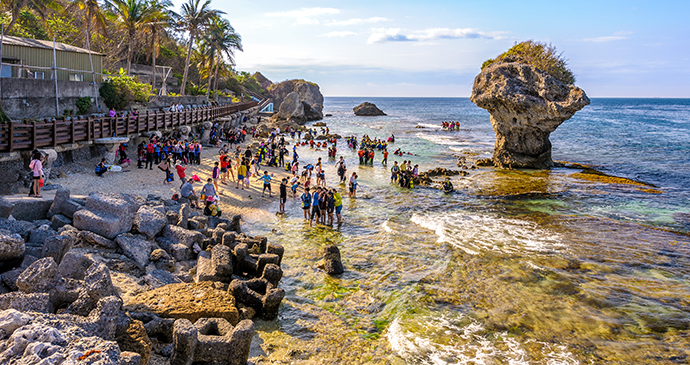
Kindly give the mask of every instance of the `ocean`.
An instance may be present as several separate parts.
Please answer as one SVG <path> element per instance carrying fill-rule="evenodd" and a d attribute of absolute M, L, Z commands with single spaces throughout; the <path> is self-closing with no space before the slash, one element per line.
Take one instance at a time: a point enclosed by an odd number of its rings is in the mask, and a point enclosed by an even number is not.
<path fill-rule="evenodd" d="M 276 322 L 258 322 L 258 332 L 266 360 L 313 363 L 472 364 L 669 364 L 690 363 L 690 99 L 596 99 L 551 134 L 553 160 L 587 165 L 605 174 L 630 180 L 589 180 L 579 169 L 558 167 L 550 170 L 501 170 L 483 167 L 467 170 L 469 175 L 452 177 L 456 192 L 447 195 L 434 188 L 403 189 L 389 183 L 391 161 L 411 160 L 422 172 L 439 166 L 458 170 L 459 157 L 471 161 L 492 156 L 495 138 L 487 112 L 464 98 L 326 98 L 323 112 L 333 115 L 324 119 L 332 133 L 383 138 L 396 135 L 390 151 L 399 148 L 412 154 L 401 158 L 390 154 L 388 167 L 382 166 L 379 152 L 372 167 L 358 165 L 356 153 L 340 140 L 337 154 L 346 157 L 348 173 L 357 172 L 361 186 L 357 200 L 344 197 L 343 226 L 311 228 L 304 222 L 298 199 L 288 199 L 288 216 L 273 216 L 244 224 L 249 233 L 264 235 L 286 248 L 282 286 L 287 293 Z M 333 243 L 340 248 L 346 272 L 339 277 L 329 277 L 317 268 L 324 247 Z M 351 108 L 365 101 L 372 102 L 389 115 L 379 117 L 355 117 Z M 299 147 L 301 165 L 327 159 L 326 151 Z M 332 160 L 327 165 L 327 183 L 344 191 L 346 186 L 337 184 Z M 460 131 L 448 132 L 438 128 L 442 121 L 460 121 Z M 631 179 L 648 185 L 631 184 Z"/>

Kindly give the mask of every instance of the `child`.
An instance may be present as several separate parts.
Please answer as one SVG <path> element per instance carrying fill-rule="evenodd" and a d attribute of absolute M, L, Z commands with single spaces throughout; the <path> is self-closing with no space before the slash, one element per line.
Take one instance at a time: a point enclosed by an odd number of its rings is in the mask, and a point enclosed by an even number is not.
<path fill-rule="evenodd" d="M 241 182 L 242 186 L 242 190 L 244 190 L 245 180 L 245 179 L 247 172 L 247 167 L 243 160 L 243 163 L 239 164 L 237 170 L 238 177 L 237 175 L 236 189 L 238 189 Z"/>
<path fill-rule="evenodd" d="M 262 197 L 264 197 L 264 193 L 268 188 L 270 198 L 272 196 L 271 185 L 271 179 L 273 175 L 274 174 L 268 175 L 268 171 L 264 171 L 264 175 L 258 178 L 257 181 L 259 180 L 263 180 L 264 182 L 262 193 Z"/>
<path fill-rule="evenodd" d="M 291 189 L 293 193 L 293 198 L 296 197 L 297 188 L 298 188 L 300 184 L 297 177 L 295 176 L 294 175 L 290 181 Z"/>
<path fill-rule="evenodd" d="M 181 182 L 181 187 L 186 181 L 186 176 L 185 172 L 186 168 L 182 166 L 183 165 L 178 163 L 175 167 L 179 178 L 180 178 Z"/>
<path fill-rule="evenodd" d="M 215 165 L 212 172 L 213 184 L 216 190 L 217 191 L 218 191 L 218 187 L 217 182 L 220 175 L 219 162 L 215 162 L 214 165 Z"/>

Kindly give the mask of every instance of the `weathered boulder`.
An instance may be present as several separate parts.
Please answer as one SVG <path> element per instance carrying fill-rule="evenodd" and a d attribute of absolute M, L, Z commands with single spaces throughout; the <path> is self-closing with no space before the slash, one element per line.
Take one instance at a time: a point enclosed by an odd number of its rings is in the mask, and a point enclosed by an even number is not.
<path fill-rule="evenodd" d="M 203 240 L 203 235 L 199 232 L 195 231 L 191 231 L 177 226 L 169 225 L 164 231 L 164 237 L 168 238 L 174 241 L 174 242 L 182 244 L 188 248 L 191 248 L 196 243 L 200 245 Z"/>
<path fill-rule="evenodd" d="M 3 346 L 3 351 L 0 355 L 0 363 L 5 364 L 75 364 L 84 363 L 108 365 L 122 365 L 120 350 L 116 342 L 107 340 L 88 334 L 76 326 L 69 323 L 62 323 L 53 327 L 49 320 L 48 323 L 29 323 L 14 330 Z"/>
<path fill-rule="evenodd" d="M 183 318 L 175 321 L 173 333 L 173 347 L 170 365 L 183 365 L 195 363 L 211 363 L 227 365 L 246 365 L 254 331 L 254 323 L 250 320 L 244 320 L 238 323 L 235 327 L 222 318 L 202 318 L 193 323 Z"/>
<path fill-rule="evenodd" d="M 55 231 L 56 230 L 66 225 L 71 225 L 72 221 L 71 219 L 61 214 L 56 214 L 52 216 L 51 221 L 51 229 L 52 227 Z"/>
<path fill-rule="evenodd" d="M 84 282 L 84 287 L 89 296 L 95 300 L 118 294 L 117 291 L 112 283 L 110 272 L 107 266 L 102 263 L 94 263 L 89 267 L 85 273 Z"/>
<path fill-rule="evenodd" d="M 83 230 L 85 231 L 80 231 L 78 235 L 79 239 L 88 244 L 100 246 L 108 248 L 114 248 L 118 247 L 117 243 L 111 240 L 92 232 Z"/>
<path fill-rule="evenodd" d="M 90 231 L 96 233 L 109 239 L 113 239 L 120 234 L 131 230 L 134 213 L 138 210 L 135 206 L 123 196 L 117 196 L 98 193 L 91 193 L 87 198 L 85 208 L 74 213 L 73 224 L 77 229 Z"/>
<path fill-rule="evenodd" d="M 61 234 L 46 238 L 45 242 L 43 246 L 42 253 L 41 257 L 52 257 L 58 265 L 62 260 L 63 256 L 70 250 L 75 243 L 73 237 L 67 234 Z"/>
<path fill-rule="evenodd" d="M 8 218 L 12 213 L 13 207 L 14 209 L 14 204 L 8 201 L 3 197 L 0 197 L 0 217 L 3 218 Z"/>
<path fill-rule="evenodd" d="M 493 160 L 495 166 L 503 168 L 529 168 L 544 169 L 553 165 L 549 135 L 562 123 L 591 102 L 583 90 L 573 85 L 564 84 L 548 74 L 530 65 L 514 62 L 498 62 L 484 68 L 474 81 L 473 90 L 470 100 L 491 114 L 491 122 L 496 138 Z"/>
<path fill-rule="evenodd" d="M 319 85 L 302 80 L 288 80 L 269 87 L 269 93 L 273 101 L 275 108 L 279 111 L 277 115 L 279 119 L 291 119 L 300 124 L 303 124 L 308 121 L 323 119 L 323 107 L 324 99 L 319 89 Z M 282 105 L 286 103 L 284 111 Z M 293 93 L 297 95 L 289 95 Z M 290 100 L 286 101 L 289 97 Z"/>
<path fill-rule="evenodd" d="M 47 199 L 25 198 L 26 197 L 16 198 L 5 198 L 9 203 L 13 204 L 12 215 L 16 220 L 31 221 L 35 221 L 45 219 L 51 205 L 52 201 Z"/>
<path fill-rule="evenodd" d="M 70 191 L 62 187 L 57 190 L 55 198 L 52 203 L 48 212 L 47 216 L 50 218 L 57 214 L 61 214 L 71 219 L 73 218 L 73 214 L 77 211 L 84 208 L 84 207 L 76 201 L 70 198 Z"/>
<path fill-rule="evenodd" d="M 93 260 L 86 256 L 74 251 L 69 251 L 64 256 L 58 267 L 58 275 L 61 277 L 70 278 L 78 280 L 83 280 L 86 272 L 93 264 Z"/>
<path fill-rule="evenodd" d="M 335 245 L 331 245 L 324 248 L 324 253 L 323 257 L 324 263 L 324 268 L 327 274 L 332 275 L 338 275 L 344 273 L 344 267 L 341 261 L 341 257 L 339 249 Z"/>
<path fill-rule="evenodd" d="M 26 239 L 29 237 L 29 233 L 32 229 L 36 228 L 32 222 L 19 220 L 11 220 L 4 218 L 0 217 L 0 230 L 6 230 L 14 234 L 15 233 L 21 235 L 22 239 Z"/>
<path fill-rule="evenodd" d="M 171 284 L 182 283 L 182 281 L 177 277 L 164 270 L 157 269 L 144 276 L 144 281 L 153 289 L 155 289 L 167 285 Z"/>
<path fill-rule="evenodd" d="M 25 312 L 31 312 L 48 313 L 52 312 L 53 308 L 50 298 L 50 294 L 46 293 L 35 293 L 27 294 L 20 292 L 12 292 L 4 294 L 0 294 L 0 310 L 13 309 L 19 310 Z"/>
<path fill-rule="evenodd" d="M 358 116 L 385 116 L 386 114 L 375 105 L 374 103 L 365 102 L 353 108 L 354 114 Z"/>
<path fill-rule="evenodd" d="M 167 220 L 165 214 L 149 206 L 143 205 L 138 210 L 134 218 L 133 227 L 140 233 L 144 235 L 149 239 L 153 239 L 157 234 L 161 232 L 167 223 Z"/>
<path fill-rule="evenodd" d="M 24 253 L 25 249 L 25 242 L 19 234 L 13 233 L 9 231 L 0 229 L 0 261 L 9 260 L 21 257 Z"/>
<path fill-rule="evenodd" d="M 148 336 L 142 322 L 137 320 L 131 320 L 129 325 L 126 330 L 119 334 L 117 341 L 121 351 L 129 351 L 137 353 L 141 356 L 139 365 L 144 365 L 148 364 L 150 358 L 153 345 Z"/>
<path fill-rule="evenodd" d="M 152 249 L 150 241 L 143 240 L 128 233 L 126 233 L 118 236 L 115 240 L 125 254 L 127 256 L 133 260 L 143 269 L 148 263 Z"/>
<path fill-rule="evenodd" d="M 172 284 L 139 294 L 129 299 L 125 306 L 125 310 L 144 312 L 152 312 L 166 318 L 185 319 L 192 321 L 205 317 L 214 318 L 224 318 L 232 324 L 238 324 L 239 314 L 235 302 L 235 298 L 230 294 L 218 288 L 215 283 L 206 281 L 198 283 L 190 283 Z"/>
<path fill-rule="evenodd" d="M 33 263 L 19 275 L 16 281 L 17 286 L 23 293 L 43 293 L 47 292 L 54 287 L 57 281 L 58 266 L 52 257 L 48 257 L 37 260 Z"/>

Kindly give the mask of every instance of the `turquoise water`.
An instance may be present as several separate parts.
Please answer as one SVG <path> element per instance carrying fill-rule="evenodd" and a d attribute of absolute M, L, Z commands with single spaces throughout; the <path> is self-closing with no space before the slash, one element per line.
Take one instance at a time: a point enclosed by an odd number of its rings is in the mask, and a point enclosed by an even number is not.
<path fill-rule="evenodd" d="M 634 99 L 593 99 L 592 103 L 558 128 L 551 136 L 554 159 L 586 164 L 608 174 L 654 184 L 654 193 L 644 187 L 579 179 L 577 169 L 559 168 L 548 171 L 502 171 L 491 168 L 468 169 L 469 176 L 452 178 L 457 192 L 447 195 L 432 187 L 407 190 L 389 184 L 389 172 L 377 162 L 373 167 L 357 167 L 355 154 L 340 143 L 338 153 L 347 159 L 349 172 L 357 171 L 362 186 L 359 199 L 344 199 L 344 224 L 339 228 L 309 228 L 303 221 L 297 199 L 287 203 L 288 216 L 249 223 L 247 229 L 286 246 L 282 286 L 288 292 L 277 321 L 258 325 L 267 360 L 276 362 L 347 363 L 472 364 L 681 363 L 690 362 L 690 268 L 688 223 L 683 214 L 690 212 L 690 100 Z M 487 112 L 460 98 L 326 98 L 324 112 L 334 114 L 324 119 L 333 133 L 384 138 L 394 133 L 397 147 L 419 156 L 389 157 L 389 161 L 410 159 L 423 171 L 436 167 L 457 168 L 458 156 L 471 161 L 492 155 L 494 139 Z M 333 243 L 339 246 L 347 271 L 340 278 L 327 277 L 317 268 L 323 246 Z M 352 107 L 370 100 L 389 115 L 380 117 L 354 117 Z M 310 164 L 327 153 L 300 147 L 301 160 Z M 443 120 L 461 121 L 461 131 L 444 132 L 435 127 Z M 328 184 L 344 190 L 345 186 L 333 185 L 336 175 L 332 163 L 326 168 Z"/>

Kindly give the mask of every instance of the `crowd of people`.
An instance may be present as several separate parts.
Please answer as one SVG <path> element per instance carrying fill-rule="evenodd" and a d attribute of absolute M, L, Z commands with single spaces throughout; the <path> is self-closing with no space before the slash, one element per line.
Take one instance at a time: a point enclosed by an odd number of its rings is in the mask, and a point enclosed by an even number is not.
<path fill-rule="evenodd" d="M 180 192 L 178 198 L 188 202 L 194 209 L 202 209 L 207 216 L 219 216 L 223 213 L 219 208 L 221 189 L 233 186 L 240 190 L 250 189 L 252 180 L 262 181 L 262 197 L 273 197 L 274 175 L 263 167 L 283 168 L 290 176 L 280 179 L 278 194 L 280 200 L 279 213 L 284 213 L 289 191 L 294 199 L 300 198 L 304 216 L 311 226 L 315 224 L 333 225 L 342 223 L 343 200 L 340 191 L 326 185 L 326 173 L 320 156 L 314 164 L 301 165 L 297 146 L 307 146 L 311 148 L 327 148 L 328 159 L 334 162 L 339 184 L 347 184 L 348 197 L 357 198 L 358 175 L 355 171 L 348 174 L 345 160 L 342 156 L 336 161 L 337 139 L 332 138 L 316 143 L 313 138 L 317 133 L 327 134 L 331 131 L 327 128 L 315 129 L 287 129 L 283 131 L 277 128 L 270 130 L 267 136 L 256 127 L 221 128 L 215 123 L 209 132 L 210 143 L 218 149 L 218 160 L 214 161 L 210 176 L 197 195 L 193 186 L 202 180 L 196 175 L 188 176 L 188 165 L 200 165 L 202 147 L 193 134 L 190 140 L 182 139 L 180 133 L 166 133 L 160 138 L 153 137 L 147 142 L 141 142 L 137 147 L 138 158 L 137 168 L 152 170 L 154 165 L 165 172 L 164 184 L 171 184 L 175 179 L 175 172 L 180 181 Z M 386 140 L 365 135 L 358 139 L 355 135 L 344 139 L 352 150 L 356 150 L 361 165 L 373 165 L 378 151 L 382 155 L 381 164 L 388 165 L 388 145 L 395 142 L 395 136 L 391 135 Z M 405 188 L 413 188 L 419 165 L 413 165 L 411 161 L 405 160 L 399 166 L 396 160 L 391 168 L 391 183 L 396 183 Z M 257 142 L 253 150 L 248 145 L 243 149 L 240 145 L 245 142 L 248 134 Z M 290 153 L 287 147 L 286 136 L 296 139 Z M 120 160 L 126 159 L 126 145 L 121 147 Z M 300 140 L 306 132 L 313 136 L 307 141 Z M 393 154 L 400 156 L 406 155 L 398 148 Z M 202 135 L 205 130 L 198 130 Z"/>
<path fill-rule="evenodd" d="M 446 131 L 455 131 L 460 129 L 460 123 L 455 121 L 442 121 L 441 124 L 442 129 Z"/>

